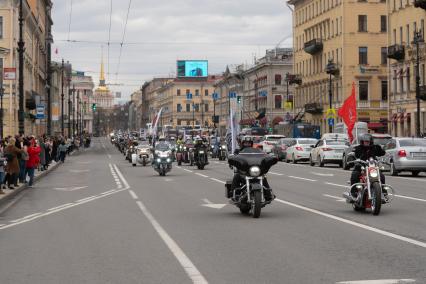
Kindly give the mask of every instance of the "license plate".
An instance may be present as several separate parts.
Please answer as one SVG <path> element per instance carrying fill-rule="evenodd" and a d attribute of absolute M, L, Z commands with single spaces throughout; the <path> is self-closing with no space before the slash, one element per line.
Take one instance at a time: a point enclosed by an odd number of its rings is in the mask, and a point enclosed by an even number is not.
<path fill-rule="evenodd" d="M 416 152 L 411 154 L 413 155 L 411 156 L 416 157 L 426 157 L 426 152 Z"/>

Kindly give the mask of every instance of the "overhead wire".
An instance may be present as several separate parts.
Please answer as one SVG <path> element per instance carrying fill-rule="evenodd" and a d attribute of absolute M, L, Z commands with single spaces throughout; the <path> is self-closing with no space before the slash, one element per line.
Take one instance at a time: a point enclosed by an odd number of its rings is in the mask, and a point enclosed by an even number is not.
<path fill-rule="evenodd" d="M 69 17 L 68 32 L 68 40 L 70 40 L 70 36 L 71 24 L 72 20 L 73 4 L 73 0 L 71 0 L 70 5 L 70 13 Z"/>
<path fill-rule="evenodd" d="M 107 77 L 109 81 L 110 67 L 110 62 L 109 64 L 110 56 L 110 46 L 111 36 L 112 18 L 113 0 L 110 0 L 110 7 L 109 24 L 108 36 L 107 49 Z"/>
<path fill-rule="evenodd" d="M 121 62 L 121 58 L 122 54 L 123 46 L 125 38 L 127 26 L 130 10 L 132 0 L 129 0 L 129 1 L 126 18 L 124 27 L 122 39 L 120 45 L 120 49 L 119 53 L 117 69 L 116 74 L 116 81 L 118 81 L 118 76 Z"/>

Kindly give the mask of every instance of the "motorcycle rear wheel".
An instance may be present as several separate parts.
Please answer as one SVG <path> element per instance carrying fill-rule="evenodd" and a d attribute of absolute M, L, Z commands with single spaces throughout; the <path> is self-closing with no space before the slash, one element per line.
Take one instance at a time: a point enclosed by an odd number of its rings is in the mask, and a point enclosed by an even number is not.
<path fill-rule="evenodd" d="M 253 212 L 253 218 L 259 218 L 261 213 L 261 207 L 262 193 L 259 191 L 255 191 L 254 194 Z"/>
<path fill-rule="evenodd" d="M 371 185 L 371 189 L 372 197 L 371 204 L 372 214 L 376 216 L 380 214 L 381 208 L 381 203 L 382 205 L 381 198 L 381 188 L 379 183 L 377 182 L 376 182 Z"/>

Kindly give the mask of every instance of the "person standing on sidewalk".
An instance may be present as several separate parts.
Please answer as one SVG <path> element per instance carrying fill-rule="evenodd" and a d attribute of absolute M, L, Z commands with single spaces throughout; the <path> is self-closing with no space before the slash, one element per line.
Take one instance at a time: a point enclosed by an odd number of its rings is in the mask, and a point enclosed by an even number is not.
<path fill-rule="evenodd" d="M 4 194 L 5 193 L 3 190 L 3 185 L 5 178 L 5 167 L 6 159 L 4 156 L 4 141 L 0 141 L 0 194 Z"/>
<path fill-rule="evenodd" d="M 41 148 L 38 144 L 38 142 L 31 138 L 30 145 L 28 148 L 28 154 L 29 158 L 27 162 L 26 163 L 26 173 L 29 177 L 29 187 L 32 187 L 33 185 L 35 170 L 38 166 L 40 162 L 40 158 L 39 158 L 41 150 Z"/>
<path fill-rule="evenodd" d="M 67 145 L 66 145 L 64 140 L 63 139 L 58 147 L 58 149 L 60 160 L 63 164 L 65 160 L 65 159 L 68 149 Z"/>
<path fill-rule="evenodd" d="M 20 155 L 18 155 L 18 159 L 20 168 L 19 175 L 18 177 L 19 183 L 23 184 L 27 181 L 25 180 L 26 174 L 25 165 L 28 159 L 28 154 L 27 150 L 29 145 L 28 139 L 27 138 L 23 138 L 22 141 L 21 148 L 20 148 L 22 151 Z M 23 169 L 22 167 L 23 165 Z"/>
<path fill-rule="evenodd" d="M 17 182 L 17 177 L 20 171 L 20 169 L 18 159 L 18 155 L 21 155 L 22 152 L 23 151 L 16 147 L 15 142 L 16 144 L 16 140 L 15 138 L 11 138 L 10 137 L 8 146 L 5 149 L 4 153 L 6 158 L 7 164 L 5 168 L 7 175 L 8 173 L 8 177 L 7 184 L 9 189 L 14 189 L 14 186 Z"/>

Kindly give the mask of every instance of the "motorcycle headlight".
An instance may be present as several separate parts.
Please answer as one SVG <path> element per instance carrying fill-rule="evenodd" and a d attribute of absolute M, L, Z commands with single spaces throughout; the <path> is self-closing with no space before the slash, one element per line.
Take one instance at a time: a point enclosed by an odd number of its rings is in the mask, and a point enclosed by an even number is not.
<path fill-rule="evenodd" d="M 161 161 L 160 157 L 159 159 L 158 157 L 157 162 L 160 163 Z"/>
<path fill-rule="evenodd" d="M 169 158 L 168 157 L 166 161 L 169 163 L 171 162 L 171 159 Z"/>
<path fill-rule="evenodd" d="M 222 146 L 221 148 L 225 150 L 226 148 L 226 146 Z"/>
<path fill-rule="evenodd" d="M 250 176 L 254 177 L 258 177 L 260 175 L 261 171 L 259 167 L 257 166 L 252 166 L 249 170 L 249 172 Z"/>
<path fill-rule="evenodd" d="M 373 178 L 377 178 L 378 176 L 378 172 L 375 170 L 371 170 L 370 172 L 370 176 Z"/>
<path fill-rule="evenodd" d="M 198 153 L 203 154 L 204 154 L 204 151 L 201 151 Z"/>
<path fill-rule="evenodd" d="M 183 147 L 184 150 L 188 149 L 186 148 L 188 147 Z"/>

